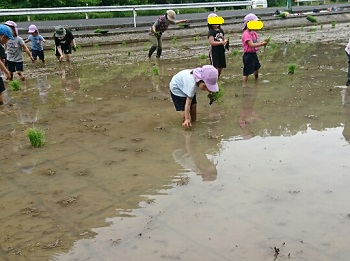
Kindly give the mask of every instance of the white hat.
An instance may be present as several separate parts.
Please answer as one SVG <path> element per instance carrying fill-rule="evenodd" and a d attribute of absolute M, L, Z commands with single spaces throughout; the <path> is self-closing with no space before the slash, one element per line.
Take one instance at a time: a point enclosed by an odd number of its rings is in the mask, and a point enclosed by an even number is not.
<path fill-rule="evenodd" d="M 176 16 L 176 15 L 175 11 L 171 10 L 167 10 L 166 12 L 167 16 L 167 19 L 172 22 L 175 22 Z"/>

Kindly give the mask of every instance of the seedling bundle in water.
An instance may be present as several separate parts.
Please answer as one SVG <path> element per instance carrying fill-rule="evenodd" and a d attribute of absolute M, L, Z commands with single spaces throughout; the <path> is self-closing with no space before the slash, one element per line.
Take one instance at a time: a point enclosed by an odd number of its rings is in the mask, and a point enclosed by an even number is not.
<path fill-rule="evenodd" d="M 154 66 L 153 69 L 153 74 L 155 75 L 159 75 L 159 70 L 157 66 Z"/>
<path fill-rule="evenodd" d="M 43 146 L 44 142 L 45 144 L 44 135 L 45 137 L 44 131 L 41 130 L 33 127 L 34 128 L 29 128 L 27 134 L 28 137 L 32 146 L 37 148 Z"/>
<path fill-rule="evenodd" d="M 294 74 L 295 73 L 296 65 L 297 64 L 289 64 L 288 69 L 288 74 Z"/>
<path fill-rule="evenodd" d="M 9 83 L 13 91 L 16 91 L 21 90 L 21 85 L 19 80 L 12 80 L 14 81 L 10 81 L 10 83 Z"/>
<path fill-rule="evenodd" d="M 217 92 L 212 92 L 207 95 L 207 96 L 209 99 L 209 105 L 213 105 L 211 104 L 216 101 L 218 102 L 222 102 L 221 101 L 222 96 L 223 98 L 224 92 L 221 85 L 219 83 L 219 91 Z"/>

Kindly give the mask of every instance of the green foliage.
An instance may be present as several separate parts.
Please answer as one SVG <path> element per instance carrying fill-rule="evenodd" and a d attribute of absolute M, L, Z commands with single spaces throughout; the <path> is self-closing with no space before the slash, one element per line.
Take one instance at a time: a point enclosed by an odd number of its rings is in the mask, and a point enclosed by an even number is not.
<path fill-rule="evenodd" d="M 314 16 L 310 15 L 309 16 L 308 15 L 306 19 L 311 22 L 314 23 L 318 22 L 317 21 L 317 20 Z"/>
<path fill-rule="evenodd" d="M 153 69 L 153 74 L 157 76 L 158 74 L 159 76 L 159 70 L 157 66 L 154 66 Z"/>
<path fill-rule="evenodd" d="M 15 91 L 21 90 L 21 85 L 19 80 L 12 80 L 14 81 L 10 81 L 9 83 L 11 87 L 12 90 Z"/>
<path fill-rule="evenodd" d="M 194 41 L 195 42 L 196 42 L 201 38 L 197 35 L 193 37 Z"/>
<path fill-rule="evenodd" d="M 332 28 L 333 30 L 336 26 L 336 22 L 334 21 L 332 21 L 331 26 L 332 24 Z"/>
<path fill-rule="evenodd" d="M 126 46 L 126 41 L 124 39 L 121 44 L 123 48 L 124 47 Z"/>
<path fill-rule="evenodd" d="M 100 49 L 98 48 L 100 47 L 98 43 L 96 43 L 92 46 L 96 49 Z"/>
<path fill-rule="evenodd" d="M 238 50 L 232 50 L 231 54 L 233 55 L 231 56 L 236 56 L 240 53 L 239 52 Z"/>
<path fill-rule="evenodd" d="M 277 43 L 273 42 L 271 42 L 270 45 L 271 49 L 276 49 L 277 47 Z"/>
<path fill-rule="evenodd" d="M 210 92 L 207 96 L 209 99 L 209 104 L 210 106 L 213 102 L 217 101 L 218 102 L 222 102 L 221 98 L 224 96 L 224 91 L 221 84 L 219 84 L 219 91 L 217 92 Z"/>
<path fill-rule="evenodd" d="M 296 44 L 300 44 L 301 42 L 301 41 L 298 37 L 296 40 Z"/>
<path fill-rule="evenodd" d="M 177 44 L 177 37 L 175 37 L 177 36 L 173 37 L 172 42 L 174 45 Z"/>
<path fill-rule="evenodd" d="M 296 65 L 297 64 L 289 64 L 288 67 L 288 74 L 294 74 L 295 73 Z"/>
<path fill-rule="evenodd" d="M 44 142 L 45 144 L 44 135 L 45 137 L 44 131 L 41 130 L 36 128 L 29 128 L 27 132 L 27 135 L 32 146 L 37 148 L 43 146 Z"/>
<path fill-rule="evenodd" d="M 205 54 L 200 54 L 199 58 L 202 59 L 206 59 L 207 57 L 207 55 Z"/>

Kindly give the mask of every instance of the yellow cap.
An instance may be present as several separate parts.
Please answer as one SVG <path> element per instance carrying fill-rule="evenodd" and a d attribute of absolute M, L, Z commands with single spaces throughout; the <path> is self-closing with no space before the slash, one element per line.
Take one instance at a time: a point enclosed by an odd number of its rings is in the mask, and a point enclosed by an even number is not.
<path fill-rule="evenodd" d="M 248 21 L 247 26 L 248 29 L 253 30 L 259 30 L 263 28 L 263 22 L 259 20 L 251 20 L 253 21 Z"/>
<path fill-rule="evenodd" d="M 216 16 L 212 16 L 214 17 L 208 17 L 207 22 L 208 20 L 208 24 L 216 25 L 220 25 L 224 23 L 224 19 L 222 17 Z"/>

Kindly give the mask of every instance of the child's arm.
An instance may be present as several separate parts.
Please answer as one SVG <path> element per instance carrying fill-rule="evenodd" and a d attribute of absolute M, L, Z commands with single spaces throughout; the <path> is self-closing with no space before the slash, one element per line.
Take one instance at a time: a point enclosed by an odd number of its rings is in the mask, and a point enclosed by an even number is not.
<path fill-rule="evenodd" d="M 34 61 L 34 58 L 33 58 L 31 53 L 27 46 L 24 44 L 22 47 L 23 49 L 27 54 L 32 62 Z"/>
<path fill-rule="evenodd" d="M 182 125 L 183 127 L 187 128 L 192 126 L 191 121 L 190 115 L 190 111 L 192 100 L 191 98 L 187 97 L 185 107 L 184 116 L 183 114 L 184 119 Z"/>
<path fill-rule="evenodd" d="M 4 72 L 6 75 L 6 79 L 9 80 L 11 79 L 11 75 L 10 73 L 2 61 L 0 61 L 0 70 Z"/>
<path fill-rule="evenodd" d="M 187 23 L 189 21 L 186 19 L 182 19 L 184 20 L 177 20 L 176 19 L 175 24 L 183 23 Z"/>
<path fill-rule="evenodd" d="M 249 46 L 249 47 L 254 48 L 264 46 L 268 43 L 266 41 L 262 41 L 262 42 L 255 43 L 251 40 L 247 41 L 247 42 Z"/>
<path fill-rule="evenodd" d="M 214 36 L 209 36 L 209 41 L 210 45 L 215 46 L 225 45 L 227 44 L 227 40 L 225 37 L 224 41 L 220 42 L 221 41 L 216 41 L 214 40 Z"/>

